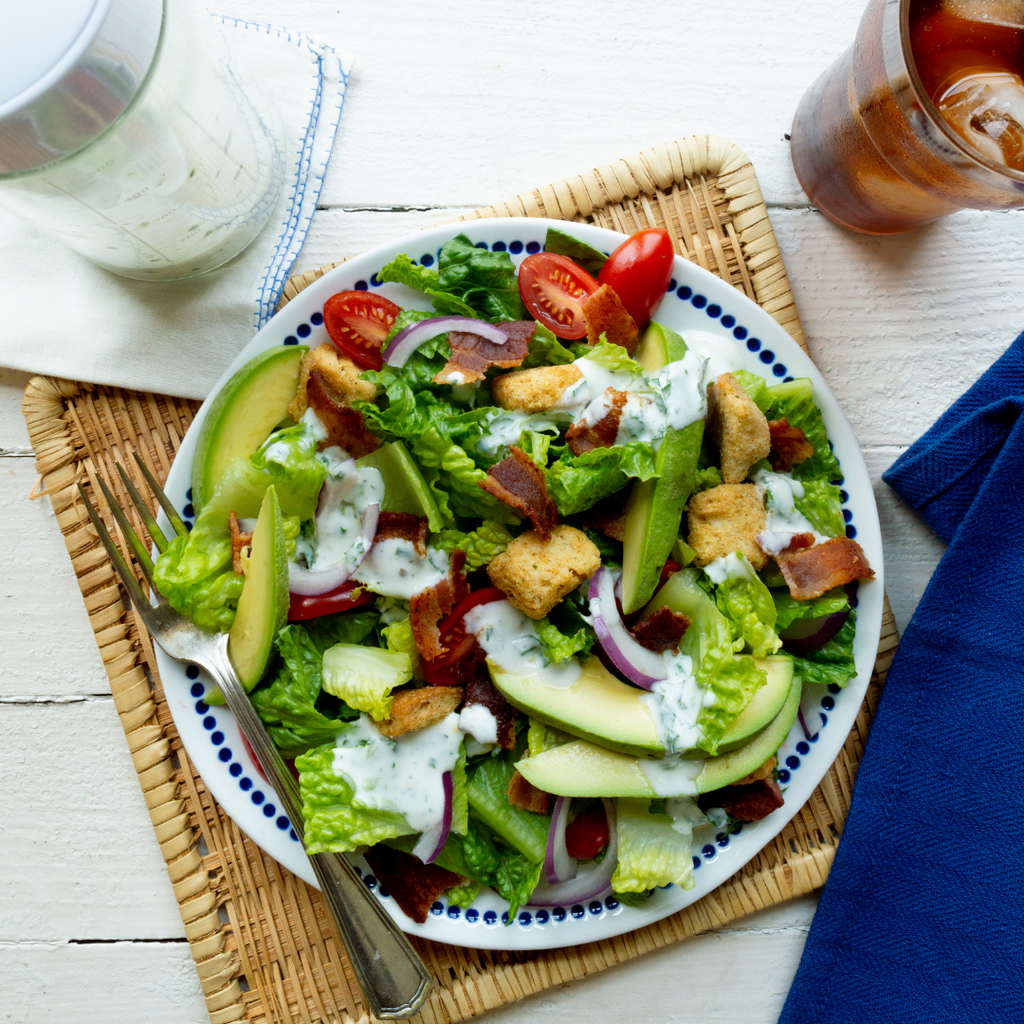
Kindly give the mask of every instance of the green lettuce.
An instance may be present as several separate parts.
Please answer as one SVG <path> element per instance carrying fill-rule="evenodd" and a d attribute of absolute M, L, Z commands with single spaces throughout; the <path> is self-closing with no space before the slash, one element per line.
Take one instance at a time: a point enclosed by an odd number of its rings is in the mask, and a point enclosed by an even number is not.
<path fill-rule="evenodd" d="M 596 278 L 602 267 L 608 258 L 606 254 L 579 240 L 571 235 L 556 228 L 548 228 L 545 238 L 544 251 L 559 254 L 567 257 L 592 276 Z"/>
<path fill-rule="evenodd" d="M 743 390 L 759 408 L 762 413 L 766 413 L 774 400 L 769 390 L 766 380 L 762 377 L 745 370 L 730 371 Z"/>
<path fill-rule="evenodd" d="M 776 628 L 781 633 L 798 620 L 821 618 L 844 611 L 849 607 L 847 595 L 841 586 L 828 591 L 819 598 L 805 601 L 795 599 L 785 590 L 772 590 L 773 599 L 776 607 Z"/>
<path fill-rule="evenodd" d="M 545 472 L 547 488 L 562 515 L 571 515 L 588 509 L 598 501 L 610 496 L 625 487 L 631 479 L 647 480 L 657 476 L 652 446 L 645 442 L 635 441 L 623 446 L 603 447 L 575 456 L 565 448 L 559 458 Z"/>
<path fill-rule="evenodd" d="M 527 754 L 531 757 L 550 749 L 572 741 L 574 737 L 540 721 L 530 718 L 527 736 Z"/>
<path fill-rule="evenodd" d="M 486 519 L 478 528 L 468 533 L 456 530 L 445 530 L 431 538 L 431 544 L 446 551 L 450 554 L 457 548 L 463 551 L 466 556 L 466 570 L 471 571 L 486 565 L 495 557 L 502 552 L 514 538 L 502 523 Z"/>
<path fill-rule="evenodd" d="M 409 682 L 413 676 L 413 662 L 410 654 L 355 644 L 340 643 L 324 651 L 321 678 L 322 688 L 337 697 L 350 707 L 367 713 L 378 723 L 389 716 L 392 702 L 392 690 Z"/>
<path fill-rule="evenodd" d="M 359 643 L 371 633 L 377 616 L 374 609 L 361 608 L 353 611 L 309 620 L 308 625 L 290 624 L 279 630 L 275 643 L 282 664 L 271 683 L 253 692 L 251 700 L 272 739 L 286 757 L 294 757 L 310 749 L 332 741 L 345 723 L 358 717 L 358 712 L 321 689 L 322 656 L 335 636 L 346 636 Z"/>
<path fill-rule="evenodd" d="M 550 663 L 560 664 L 581 651 L 588 653 L 596 637 L 592 630 L 582 627 L 569 635 L 562 633 L 557 626 L 546 619 L 542 619 L 537 624 L 537 633 L 545 656 Z"/>
<path fill-rule="evenodd" d="M 767 389 L 773 400 L 766 415 L 772 420 L 785 419 L 792 426 L 799 427 L 814 448 L 814 455 L 793 468 L 793 477 L 803 480 L 814 478 L 830 481 L 840 479 L 842 475 L 839 464 L 831 449 L 820 412 L 813 400 L 811 382 L 807 377 L 771 386 Z"/>
<path fill-rule="evenodd" d="M 415 263 L 407 254 L 400 254 L 393 260 L 384 266 L 377 274 L 378 279 L 384 282 L 398 283 L 422 292 L 429 296 L 436 312 L 441 314 L 474 317 L 478 314 L 470 305 L 457 296 L 447 293 L 441 289 L 438 272 Z"/>
<path fill-rule="evenodd" d="M 761 580 L 754 576 L 751 578 L 731 578 L 718 585 L 715 594 L 716 605 L 730 622 L 734 640 L 739 646 L 733 645 L 738 650 L 748 649 L 758 659 L 772 654 L 780 648 L 781 642 L 775 630 L 777 611 L 770 591 Z"/>
<path fill-rule="evenodd" d="M 794 500 L 795 509 L 803 514 L 817 531 L 827 537 L 845 536 L 845 522 L 842 512 L 840 487 L 823 479 L 803 479 L 804 496 Z"/>
<path fill-rule="evenodd" d="M 507 792 L 513 776 L 515 755 L 507 750 L 498 755 L 482 759 L 468 770 L 468 798 L 472 816 L 483 823 L 532 862 L 540 863 L 544 859 L 550 815 L 542 815 L 513 806 L 508 800 Z"/>
<path fill-rule="evenodd" d="M 643 378 L 643 370 L 640 364 L 629 356 L 625 348 L 605 340 L 587 350 L 586 357 L 589 361 L 594 362 L 610 372 L 619 373 L 628 373 L 638 378 Z"/>
<path fill-rule="evenodd" d="M 802 657 L 795 657 L 794 662 L 795 678 L 804 684 L 818 684 L 844 687 L 856 674 L 853 645 L 855 634 L 856 613 L 852 610 L 843 626 L 833 639 L 817 651 Z"/>
<path fill-rule="evenodd" d="M 659 886 L 677 884 L 684 888 L 693 888 L 691 844 L 692 829 L 683 827 L 666 815 L 652 812 L 650 800 L 620 798 L 615 801 L 618 837 L 618 860 L 611 884 L 616 893 L 641 893 Z"/>
<path fill-rule="evenodd" d="M 486 827 L 470 816 L 466 834 L 462 835 L 452 832 L 435 863 L 474 882 L 491 887 L 509 903 L 509 922 L 514 920 L 519 907 L 527 902 L 540 880 L 542 862 L 534 862 L 519 852 L 511 849 L 500 843 Z"/>
<path fill-rule="evenodd" d="M 575 357 L 574 353 L 568 348 L 544 325 L 537 323 L 535 331 L 529 343 L 528 352 L 521 365 L 523 369 L 546 365 L 555 365 L 566 364 L 574 361 Z"/>

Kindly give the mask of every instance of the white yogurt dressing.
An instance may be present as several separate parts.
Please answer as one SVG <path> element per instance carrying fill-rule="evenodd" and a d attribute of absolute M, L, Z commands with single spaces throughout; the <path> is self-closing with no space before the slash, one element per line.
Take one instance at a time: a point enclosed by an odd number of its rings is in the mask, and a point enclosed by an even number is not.
<path fill-rule="evenodd" d="M 408 600 L 424 589 L 438 585 L 448 575 L 450 563 L 448 553 L 428 545 L 426 557 L 420 555 L 411 541 L 400 538 L 390 538 L 374 543 L 354 574 L 354 578 L 376 593 L 389 597 Z"/>
<path fill-rule="evenodd" d="M 650 786 L 657 796 L 670 797 L 697 793 L 696 781 L 703 769 L 704 760 L 683 759 L 677 755 L 668 755 L 660 759 L 640 758 L 639 763 L 641 770 Z"/>
<path fill-rule="evenodd" d="M 491 455 L 502 446 L 517 444 L 526 430 L 557 435 L 562 427 L 572 422 L 572 414 L 565 411 L 529 414 L 523 412 L 502 410 L 490 417 L 484 425 L 485 431 L 476 443 L 477 450 L 484 454 Z"/>
<path fill-rule="evenodd" d="M 313 439 L 318 443 L 327 440 L 329 433 L 328 429 L 318 417 L 313 407 L 309 406 L 300 421 L 300 422 L 311 429 Z"/>
<path fill-rule="evenodd" d="M 686 330 L 685 339 L 689 349 L 708 359 L 708 363 L 705 372 L 705 380 L 713 380 L 722 374 L 744 367 L 750 356 L 745 343 L 731 336 L 727 336 L 702 330 Z"/>
<path fill-rule="evenodd" d="M 317 454 L 317 459 L 326 467 L 328 475 L 324 486 L 333 492 L 329 507 L 317 513 L 315 520 L 315 541 L 301 537 L 297 539 L 296 557 L 302 556 L 310 570 L 321 570 L 346 562 L 354 569 L 366 553 L 368 543 L 363 534 L 362 521 L 368 505 L 382 503 L 384 495 L 384 483 L 379 471 L 371 467 L 360 467 L 340 447 L 332 446 Z"/>
<path fill-rule="evenodd" d="M 777 473 L 762 469 L 754 473 L 751 478 L 767 493 L 767 517 L 766 528 L 756 538 L 759 545 L 766 554 L 775 556 L 789 547 L 794 535 L 804 533 L 813 534 L 816 545 L 828 539 L 816 531 L 806 517 L 796 509 L 795 502 L 804 496 L 804 488 L 801 482 L 795 479 L 788 473 Z"/>
<path fill-rule="evenodd" d="M 560 664 L 553 664 L 546 659 L 533 621 L 505 600 L 478 605 L 466 613 L 463 624 L 466 632 L 475 636 L 490 660 L 509 674 L 538 677 L 549 685 L 560 688 L 571 686 L 580 676 L 581 668 L 576 659 L 571 658 Z"/>
<path fill-rule="evenodd" d="M 459 727 L 461 731 L 474 739 L 478 744 L 489 745 L 497 744 L 498 739 L 497 732 L 498 724 L 494 715 L 487 707 L 481 704 L 469 704 L 464 707 L 459 716 Z"/>
<path fill-rule="evenodd" d="M 683 358 L 669 363 L 657 374 L 652 382 L 663 396 L 668 427 L 680 431 L 694 422 L 704 419 L 706 412 L 706 386 L 708 357 L 689 348 Z"/>
<path fill-rule="evenodd" d="M 443 819 L 445 807 L 443 773 L 454 770 L 464 737 L 459 727 L 459 715 L 453 712 L 440 722 L 422 729 L 407 733 L 393 740 L 382 736 L 367 716 L 363 715 L 339 734 L 335 749 L 333 766 L 335 773 L 346 777 L 354 787 L 353 806 L 397 813 L 417 832 L 425 831 Z"/>
<path fill-rule="evenodd" d="M 753 582 L 757 580 L 755 571 L 745 555 L 737 552 L 715 559 L 704 568 L 704 572 L 713 583 L 720 584 L 729 579 L 747 579 Z"/>

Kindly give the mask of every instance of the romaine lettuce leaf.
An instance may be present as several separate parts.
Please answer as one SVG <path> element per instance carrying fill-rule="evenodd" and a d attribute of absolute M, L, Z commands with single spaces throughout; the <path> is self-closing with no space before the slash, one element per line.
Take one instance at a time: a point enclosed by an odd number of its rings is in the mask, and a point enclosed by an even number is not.
<path fill-rule="evenodd" d="M 512 534 L 501 523 L 491 520 L 485 520 L 478 528 L 468 533 L 456 530 L 445 530 L 431 538 L 431 544 L 451 554 L 457 548 L 463 551 L 466 556 L 466 571 L 472 571 L 485 565 L 502 552 L 513 539 Z"/>
<path fill-rule="evenodd" d="M 498 755 L 482 759 L 468 770 L 468 799 L 472 815 L 533 862 L 540 863 L 544 859 L 550 816 L 539 814 L 513 806 L 508 800 L 507 792 L 515 771 L 514 764 L 515 754 L 504 750 Z"/>
<path fill-rule="evenodd" d="M 525 369 L 545 365 L 555 365 L 566 364 L 574 361 L 575 357 L 574 353 L 569 349 L 547 328 L 538 322 L 533 336 L 530 341 L 527 355 L 519 368 Z"/>
<path fill-rule="evenodd" d="M 547 487 L 562 515 L 571 515 L 589 508 L 598 501 L 615 493 L 627 485 L 630 479 L 648 480 L 657 476 L 652 446 L 644 442 L 635 441 L 623 446 L 597 448 L 576 457 L 565 448 L 559 458 L 545 472 Z"/>
<path fill-rule="evenodd" d="M 585 357 L 589 360 L 614 373 L 629 373 L 638 378 L 643 378 L 643 370 L 639 363 L 629 356 L 625 348 L 604 340 L 588 349 Z"/>
<path fill-rule="evenodd" d="M 438 260 L 438 286 L 442 292 L 457 296 L 476 311 L 475 315 L 494 321 L 525 319 L 526 310 L 521 298 L 515 266 L 507 252 L 493 252 L 483 248 L 477 248 L 463 233 L 443 245 Z"/>
<path fill-rule="evenodd" d="M 777 610 L 776 628 L 780 633 L 798 620 L 820 618 L 846 610 L 850 606 L 844 588 L 838 587 L 827 592 L 819 598 L 807 601 L 796 600 L 786 591 L 780 589 L 772 591 L 773 599 Z"/>
<path fill-rule="evenodd" d="M 378 271 L 377 276 L 380 281 L 399 283 L 429 295 L 436 313 L 473 317 L 477 316 L 476 310 L 457 296 L 448 293 L 441 289 L 438 272 L 415 263 L 407 254 L 400 254 Z"/>
<path fill-rule="evenodd" d="M 731 371 L 732 375 L 740 385 L 743 390 L 759 408 L 762 413 L 766 413 L 772 404 L 773 398 L 769 391 L 767 383 L 763 377 L 742 369 Z"/>
<path fill-rule="evenodd" d="M 748 649 L 755 657 L 762 658 L 774 653 L 780 648 L 781 642 L 775 630 L 777 612 L 771 593 L 762 581 L 755 576 L 751 579 L 745 578 L 727 579 L 716 588 L 715 599 L 717 607 L 729 619 L 734 640 L 739 642 L 738 650 Z"/>
<path fill-rule="evenodd" d="M 770 386 L 768 390 L 773 400 L 766 415 L 772 420 L 785 419 L 792 426 L 800 428 L 814 448 L 814 455 L 793 468 L 793 477 L 802 480 L 814 478 L 830 481 L 840 479 L 842 475 L 838 461 L 832 452 L 821 415 L 813 399 L 811 383 L 807 377 Z"/>
<path fill-rule="evenodd" d="M 794 662 L 795 679 L 804 684 L 825 684 L 843 687 L 856 675 L 853 647 L 855 634 L 856 612 L 851 610 L 849 617 L 835 637 L 819 650 L 802 657 L 795 657 Z"/>
<path fill-rule="evenodd" d="M 805 516 L 815 530 L 827 537 L 845 536 L 845 522 L 842 512 L 840 487 L 823 479 L 803 479 L 804 496 L 794 500 L 795 509 Z"/>
<path fill-rule="evenodd" d="M 295 762 L 300 774 L 300 787 L 307 853 L 350 852 L 364 845 L 373 845 L 384 840 L 414 833 L 405 820 L 399 813 L 352 806 L 354 791 L 348 779 L 334 772 L 334 745 L 323 745 L 300 755 Z"/>
<path fill-rule="evenodd" d="M 588 652 L 596 638 L 596 634 L 582 627 L 570 635 L 563 634 L 556 626 L 546 619 L 542 619 L 537 624 L 537 633 L 545 656 L 550 663 L 560 664 L 579 652 Z"/>
<path fill-rule="evenodd" d="M 390 715 L 393 689 L 410 681 L 413 676 L 413 661 L 409 654 L 356 644 L 340 643 L 329 648 L 323 655 L 321 678 L 321 687 L 351 707 L 367 713 L 378 723 Z"/>
<path fill-rule="evenodd" d="M 612 880 L 613 890 L 618 893 L 643 892 L 658 886 L 677 884 L 683 889 L 693 888 L 691 844 L 692 829 L 682 828 L 667 815 L 651 812 L 651 800 L 621 799 L 615 800 L 618 838 L 617 865 Z"/>

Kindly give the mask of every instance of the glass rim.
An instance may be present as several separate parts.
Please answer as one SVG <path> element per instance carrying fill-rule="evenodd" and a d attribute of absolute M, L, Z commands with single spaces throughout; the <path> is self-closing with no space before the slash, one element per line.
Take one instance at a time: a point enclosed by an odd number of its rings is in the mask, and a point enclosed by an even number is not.
<path fill-rule="evenodd" d="M 990 159 L 969 145 L 965 139 L 949 125 L 924 87 L 910 44 L 910 5 L 921 0 L 899 0 L 899 33 L 902 57 L 913 90 L 930 122 L 942 135 L 965 159 L 1006 179 L 1024 182 L 1024 172 L 1012 168 L 1005 164 Z"/>

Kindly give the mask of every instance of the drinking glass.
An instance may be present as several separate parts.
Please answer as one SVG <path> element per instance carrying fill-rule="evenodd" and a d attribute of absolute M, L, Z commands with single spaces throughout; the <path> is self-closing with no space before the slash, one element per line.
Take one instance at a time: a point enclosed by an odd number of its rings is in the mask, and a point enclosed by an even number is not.
<path fill-rule="evenodd" d="M 792 158 L 798 179 L 814 205 L 838 224 L 863 233 L 890 234 L 915 228 L 962 208 L 1003 209 L 1024 206 L 1024 52 L 1024 4 L 1019 0 L 870 0 L 853 44 L 812 86 L 798 106 L 792 129 Z"/>

